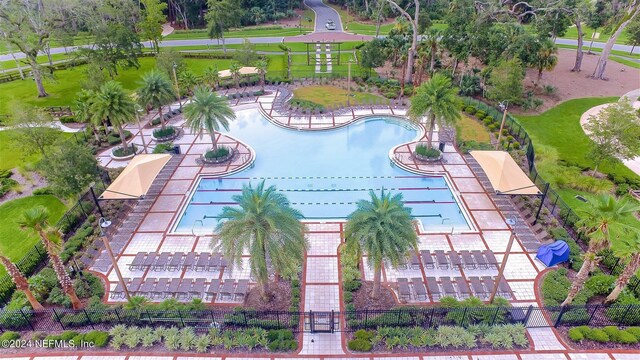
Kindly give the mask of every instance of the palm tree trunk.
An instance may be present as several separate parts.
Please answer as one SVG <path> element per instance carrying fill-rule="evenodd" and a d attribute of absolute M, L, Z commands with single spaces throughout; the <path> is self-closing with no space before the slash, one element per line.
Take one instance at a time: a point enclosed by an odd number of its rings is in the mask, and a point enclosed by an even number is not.
<path fill-rule="evenodd" d="M 43 243 L 45 249 L 51 261 L 52 265 L 62 289 L 69 297 L 71 301 L 73 309 L 82 309 L 82 304 L 80 300 L 77 296 L 73 287 L 73 283 L 67 272 L 61 259 L 54 249 L 54 245 L 48 238 L 46 234 L 43 230 L 39 230 L 39 234 Z"/>
<path fill-rule="evenodd" d="M 91 124 L 92 131 L 97 142 L 100 143 L 100 139 L 98 131 L 95 125 Z"/>
<path fill-rule="evenodd" d="M 35 310 L 43 310 L 44 308 L 35 297 L 31 291 L 30 292 L 28 281 L 17 267 L 16 265 L 11 262 L 8 258 L 4 256 L 0 256 L 0 261 L 7 271 L 15 285 L 18 290 L 23 292 L 26 296 L 31 306 Z"/>
<path fill-rule="evenodd" d="M 161 129 L 163 129 L 163 131 L 166 127 L 165 121 L 162 115 L 162 106 L 160 106 L 158 111 L 161 124 Z"/>
<path fill-rule="evenodd" d="M 583 264 L 575 278 L 572 285 L 570 289 L 567 297 L 560 306 L 565 306 L 570 305 L 574 298 L 579 293 L 587 279 L 590 272 L 592 271 L 596 264 L 595 256 L 596 254 L 591 252 L 587 252 L 584 257 L 585 257 Z"/>
<path fill-rule="evenodd" d="M 624 269 L 616 281 L 616 285 L 610 294 L 606 297 L 605 303 L 611 303 L 615 301 L 623 290 L 628 284 L 631 278 L 636 272 L 640 267 L 640 253 L 635 253 L 631 258 L 630 262 Z"/>
<path fill-rule="evenodd" d="M 375 299 L 379 298 L 381 284 L 382 264 L 378 264 L 375 266 L 374 275 L 374 280 L 373 287 L 371 295 L 372 298 Z"/>
<path fill-rule="evenodd" d="M 212 149 L 214 152 L 218 149 L 216 139 L 216 135 L 215 131 L 211 131 L 210 135 L 212 143 Z"/>
<path fill-rule="evenodd" d="M 125 154 L 126 152 L 128 147 L 125 135 L 121 125 L 116 126 L 116 127 L 120 136 L 121 141 L 123 146 L 123 150 Z"/>
<path fill-rule="evenodd" d="M 426 135 L 427 139 L 427 144 L 428 148 L 431 148 L 432 146 L 433 135 L 435 126 L 435 120 L 436 122 L 435 115 L 431 114 L 429 120 L 429 128 Z"/>

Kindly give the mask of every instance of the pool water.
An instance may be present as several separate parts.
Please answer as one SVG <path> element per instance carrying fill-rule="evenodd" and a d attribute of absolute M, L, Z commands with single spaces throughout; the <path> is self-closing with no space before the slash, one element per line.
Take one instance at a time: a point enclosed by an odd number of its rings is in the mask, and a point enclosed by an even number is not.
<path fill-rule="evenodd" d="M 412 209 L 412 216 L 421 221 L 426 231 L 469 231 L 469 225 L 444 176 L 419 176 L 396 167 L 389 158 L 389 150 L 398 144 L 411 141 L 417 137 L 419 129 L 405 122 L 391 118 L 373 118 L 337 129 L 316 132 L 291 130 L 279 127 L 266 120 L 256 109 L 237 112 L 237 120 L 232 123 L 228 134 L 252 147 L 256 153 L 256 158 L 253 166 L 229 177 L 215 178 L 201 178 L 192 192 L 191 197 L 174 229 L 178 233 L 211 233 L 220 220 L 219 216 L 224 206 L 235 206 L 232 196 L 239 194 L 243 184 L 251 183 L 255 185 L 264 179 L 266 186 L 273 185 L 288 198 L 290 205 L 300 211 L 307 220 L 334 220 L 345 219 L 356 207 L 356 202 L 361 199 L 369 199 L 369 190 L 379 192 L 383 188 L 394 193 L 402 192 L 406 206 Z"/>

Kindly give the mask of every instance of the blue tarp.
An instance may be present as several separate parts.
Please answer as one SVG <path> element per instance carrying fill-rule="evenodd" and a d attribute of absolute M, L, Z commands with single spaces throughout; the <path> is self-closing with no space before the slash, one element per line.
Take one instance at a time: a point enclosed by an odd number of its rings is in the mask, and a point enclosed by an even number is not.
<path fill-rule="evenodd" d="M 538 251 L 536 258 L 543 262 L 547 266 L 553 266 L 563 262 L 568 261 L 570 252 L 569 246 L 563 240 L 558 240 L 553 243 L 548 245 L 541 245 Z"/>

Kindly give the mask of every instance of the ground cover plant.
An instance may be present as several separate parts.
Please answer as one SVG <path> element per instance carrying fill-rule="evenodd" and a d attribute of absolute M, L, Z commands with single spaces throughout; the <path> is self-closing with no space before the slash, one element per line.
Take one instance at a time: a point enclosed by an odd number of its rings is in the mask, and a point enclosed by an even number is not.
<path fill-rule="evenodd" d="M 387 103 L 385 99 L 379 96 L 365 92 L 352 91 L 352 95 L 349 99 L 349 92 L 345 89 L 333 86 L 323 85 L 317 86 L 310 86 L 299 88 L 294 90 L 294 100 L 306 101 L 326 107 L 330 106 L 334 107 L 339 104 L 347 104 L 348 98 L 352 104 L 359 103 L 369 103 L 372 101 L 383 102 Z"/>

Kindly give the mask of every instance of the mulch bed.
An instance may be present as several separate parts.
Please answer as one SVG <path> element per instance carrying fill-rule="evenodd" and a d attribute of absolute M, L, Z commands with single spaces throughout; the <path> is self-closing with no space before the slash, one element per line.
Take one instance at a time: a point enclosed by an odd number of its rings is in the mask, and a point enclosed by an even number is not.
<path fill-rule="evenodd" d="M 396 301 L 392 290 L 383 285 L 380 290 L 380 297 L 376 299 L 371 298 L 370 294 L 373 288 L 373 282 L 367 281 L 362 283 L 362 285 L 358 290 L 353 293 L 354 297 L 354 304 L 357 310 L 387 310 L 395 307 L 399 304 Z"/>
<path fill-rule="evenodd" d="M 291 289 L 289 281 L 270 282 L 271 299 L 268 301 L 264 301 L 261 294 L 261 290 L 260 286 L 256 286 L 252 287 L 247 295 L 244 307 L 253 308 L 259 311 L 288 311 L 291 304 Z"/>
<path fill-rule="evenodd" d="M 638 350 L 638 344 L 631 344 L 605 343 L 601 343 L 585 339 L 581 342 L 574 342 L 569 339 L 567 335 L 568 331 L 572 328 L 566 328 L 556 328 L 557 332 L 561 335 L 565 343 L 570 347 L 574 349 L 585 350 L 602 350 L 606 349 L 627 350 Z"/>

